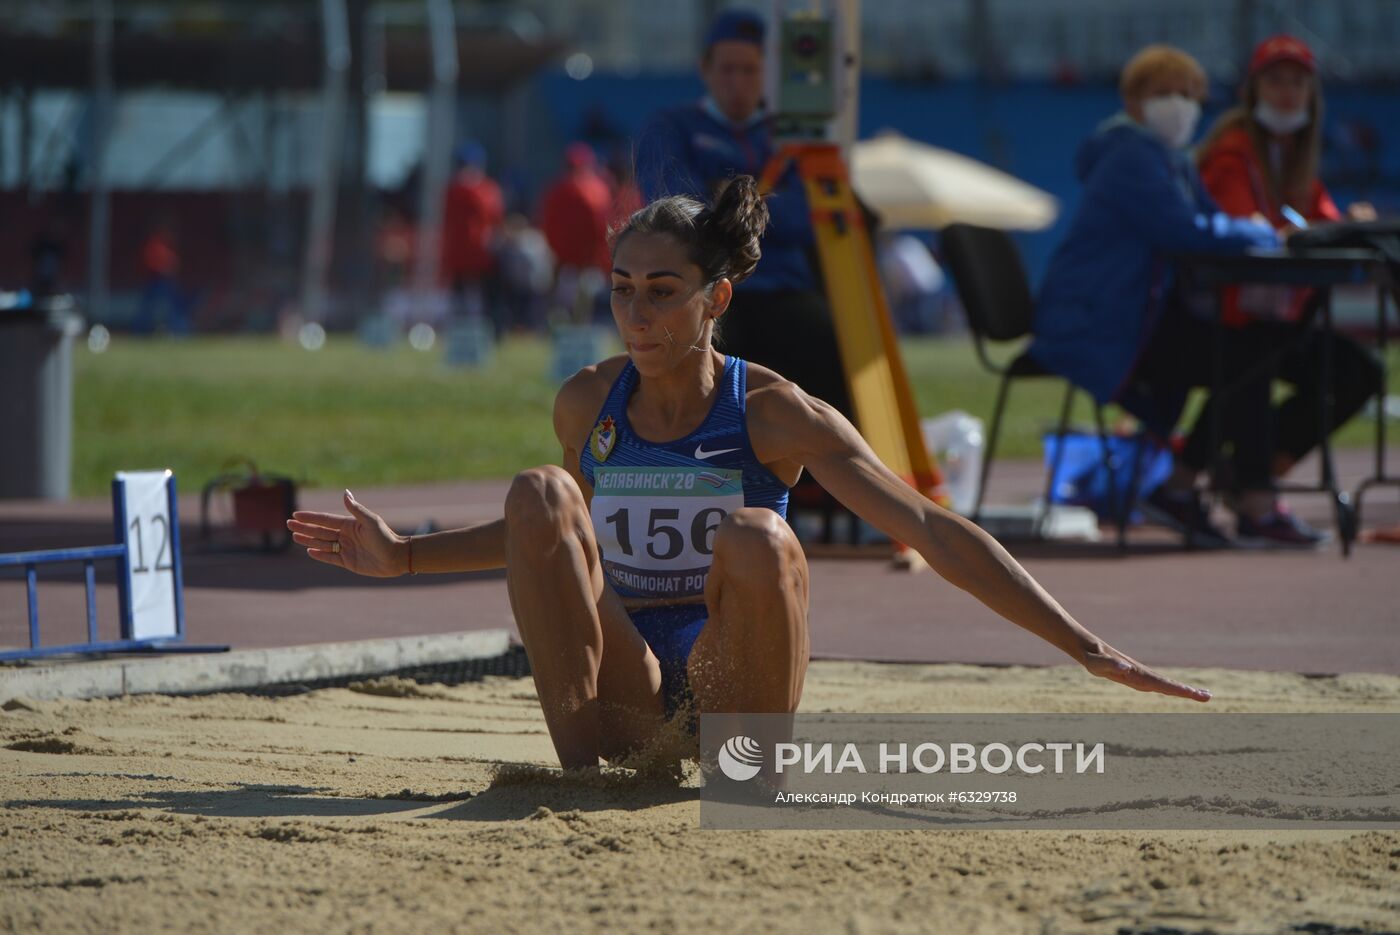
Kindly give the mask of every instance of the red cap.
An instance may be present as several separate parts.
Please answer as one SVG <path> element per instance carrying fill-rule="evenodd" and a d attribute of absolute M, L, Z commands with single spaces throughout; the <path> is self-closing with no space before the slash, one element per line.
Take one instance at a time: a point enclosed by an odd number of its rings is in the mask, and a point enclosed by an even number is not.
<path fill-rule="evenodd" d="M 1255 48 L 1250 61 L 1248 73 L 1251 77 L 1273 64 L 1283 61 L 1291 61 L 1301 66 L 1311 73 L 1316 73 L 1316 62 L 1312 51 L 1305 43 L 1294 37 L 1284 34 L 1280 34 L 1264 40 Z"/>

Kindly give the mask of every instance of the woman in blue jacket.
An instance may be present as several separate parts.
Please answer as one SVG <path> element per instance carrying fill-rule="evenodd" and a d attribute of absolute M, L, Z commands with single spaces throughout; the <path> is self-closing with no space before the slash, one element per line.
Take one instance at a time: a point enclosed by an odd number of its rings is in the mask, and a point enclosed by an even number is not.
<path fill-rule="evenodd" d="M 1104 122 L 1079 150 L 1077 170 L 1084 190 L 1066 238 L 1053 256 L 1037 302 L 1032 355 L 1045 366 L 1091 393 L 1099 403 L 1118 402 L 1160 436 L 1169 434 L 1179 418 L 1191 387 L 1211 385 L 1210 322 L 1193 316 L 1173 289 L 1173 253 L 1242 253 L 1252 247 L 1276 247 L 1277 235 L 1267 223 L 1229 217 L 1211 200 L 1184 148 L 1194 133 L 1207 87 L 1205 73 L 1194 59 L 1176 48 L 1158 45 L 1141 50 L 1125 67 L 1119 84 L 1125 110 Z M 1241 536 L 1295 544 L 1313 544 L 1319 536 L 1279 507 L 1270 474 L 1269 380 L 1262 379 L 1233 390 L 1223 402 L 1224 443 L 1230 447 L 1237 492 L 1234 500 Z M 1187 534 L 1198 545 L 1225 546 L 1229 539 L 1210 521 L 1207 509 L 1195 489 L 1195 478 L 1212 460 L 1203 432 L 1180 456 L 1172 478 L 1143 505 L 1152 515 Z M 1241 373 L 1274 347 L 1239 334 L 1226 336 L 1226 373 Z"/>

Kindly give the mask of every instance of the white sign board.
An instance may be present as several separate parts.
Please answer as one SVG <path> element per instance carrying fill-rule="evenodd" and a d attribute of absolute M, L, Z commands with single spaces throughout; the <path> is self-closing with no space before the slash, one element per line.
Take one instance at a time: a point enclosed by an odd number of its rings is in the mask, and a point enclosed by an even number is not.
<path fill-rule="evenodd" d="M 171 472 L 167 471 L 119 472 L 116 476 L 120 486 L 119 519 L 124 525 L 121 536 L 128 549 L 126 590 L 129 597 L 131 631 L 127 637 L 138 640 L 178 638 L 176 531 L 173 527 L 170 491 Z"/>

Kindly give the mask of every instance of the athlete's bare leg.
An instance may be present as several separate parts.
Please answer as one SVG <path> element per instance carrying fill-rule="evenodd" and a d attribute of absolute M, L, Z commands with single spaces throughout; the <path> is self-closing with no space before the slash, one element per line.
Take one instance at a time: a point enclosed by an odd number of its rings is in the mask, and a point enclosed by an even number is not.
<path fill-rule="evenodd" d="M 529 660 L 548 729 L 563 768 L 596 766 L 599 756 L 611 757 L 644 744 L 664 723 L 659 663 L 604 580 L 587 506 L 574 480 L 559 467 L 547 466 L 528 470 L 515 477 L 505 502 L 507 529 L 507 582 L 512 608 Z"/>
<path fill-rule="evenodd" d="M 686 668 L 697 709 L 702 713 L 790 713 L 797 710 L 810 654 L 807 620 L 809 594 L 807 562 L 800 545 L 788 524 L 772 510 L 746 507 L 728 516 L 716 532 L 714 556 L 705 592 L 709 618 L 695 644 Z"/>

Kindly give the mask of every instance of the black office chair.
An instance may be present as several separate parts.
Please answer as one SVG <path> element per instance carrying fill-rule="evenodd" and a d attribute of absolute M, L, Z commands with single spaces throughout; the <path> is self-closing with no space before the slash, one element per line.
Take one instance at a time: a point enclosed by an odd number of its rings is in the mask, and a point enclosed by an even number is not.
<path fill-rule="evenodd" d="M 1034 303 L 1019 250 L 1008 235 L 1000 230 L 965 224 L 951 224 L 943 230 L 941 238 L 943 256 L 960 295 L 979 360 L 986 370 L 1001 377 L 971 521 L 978 522 L 999 436 L 1002 418 L 1011 382 L 1026 379 L 1064 379 L 1046 369 L 1025 351 L 1005 366 L 998 366 L 987 356 L 986 343 L 1023 339 L 1032 332 Z M 1059 470 L 1072 402 L 1078 388 L 1067 380 L 1058 426 L 1054 460 L 1047 475 L 1044 505 L 1034 522 L 1033 535 L 1040 539 L 1050 507 L 1054 479 Z M 1116 488 L 1102 406 L 1094 403 L 1095 421 L 1110 482 L 1110 497 L 1116 508 L 1119 548 L 1126 546 L 1126 519 L 1134 504 L 1121 502 Z"/>

